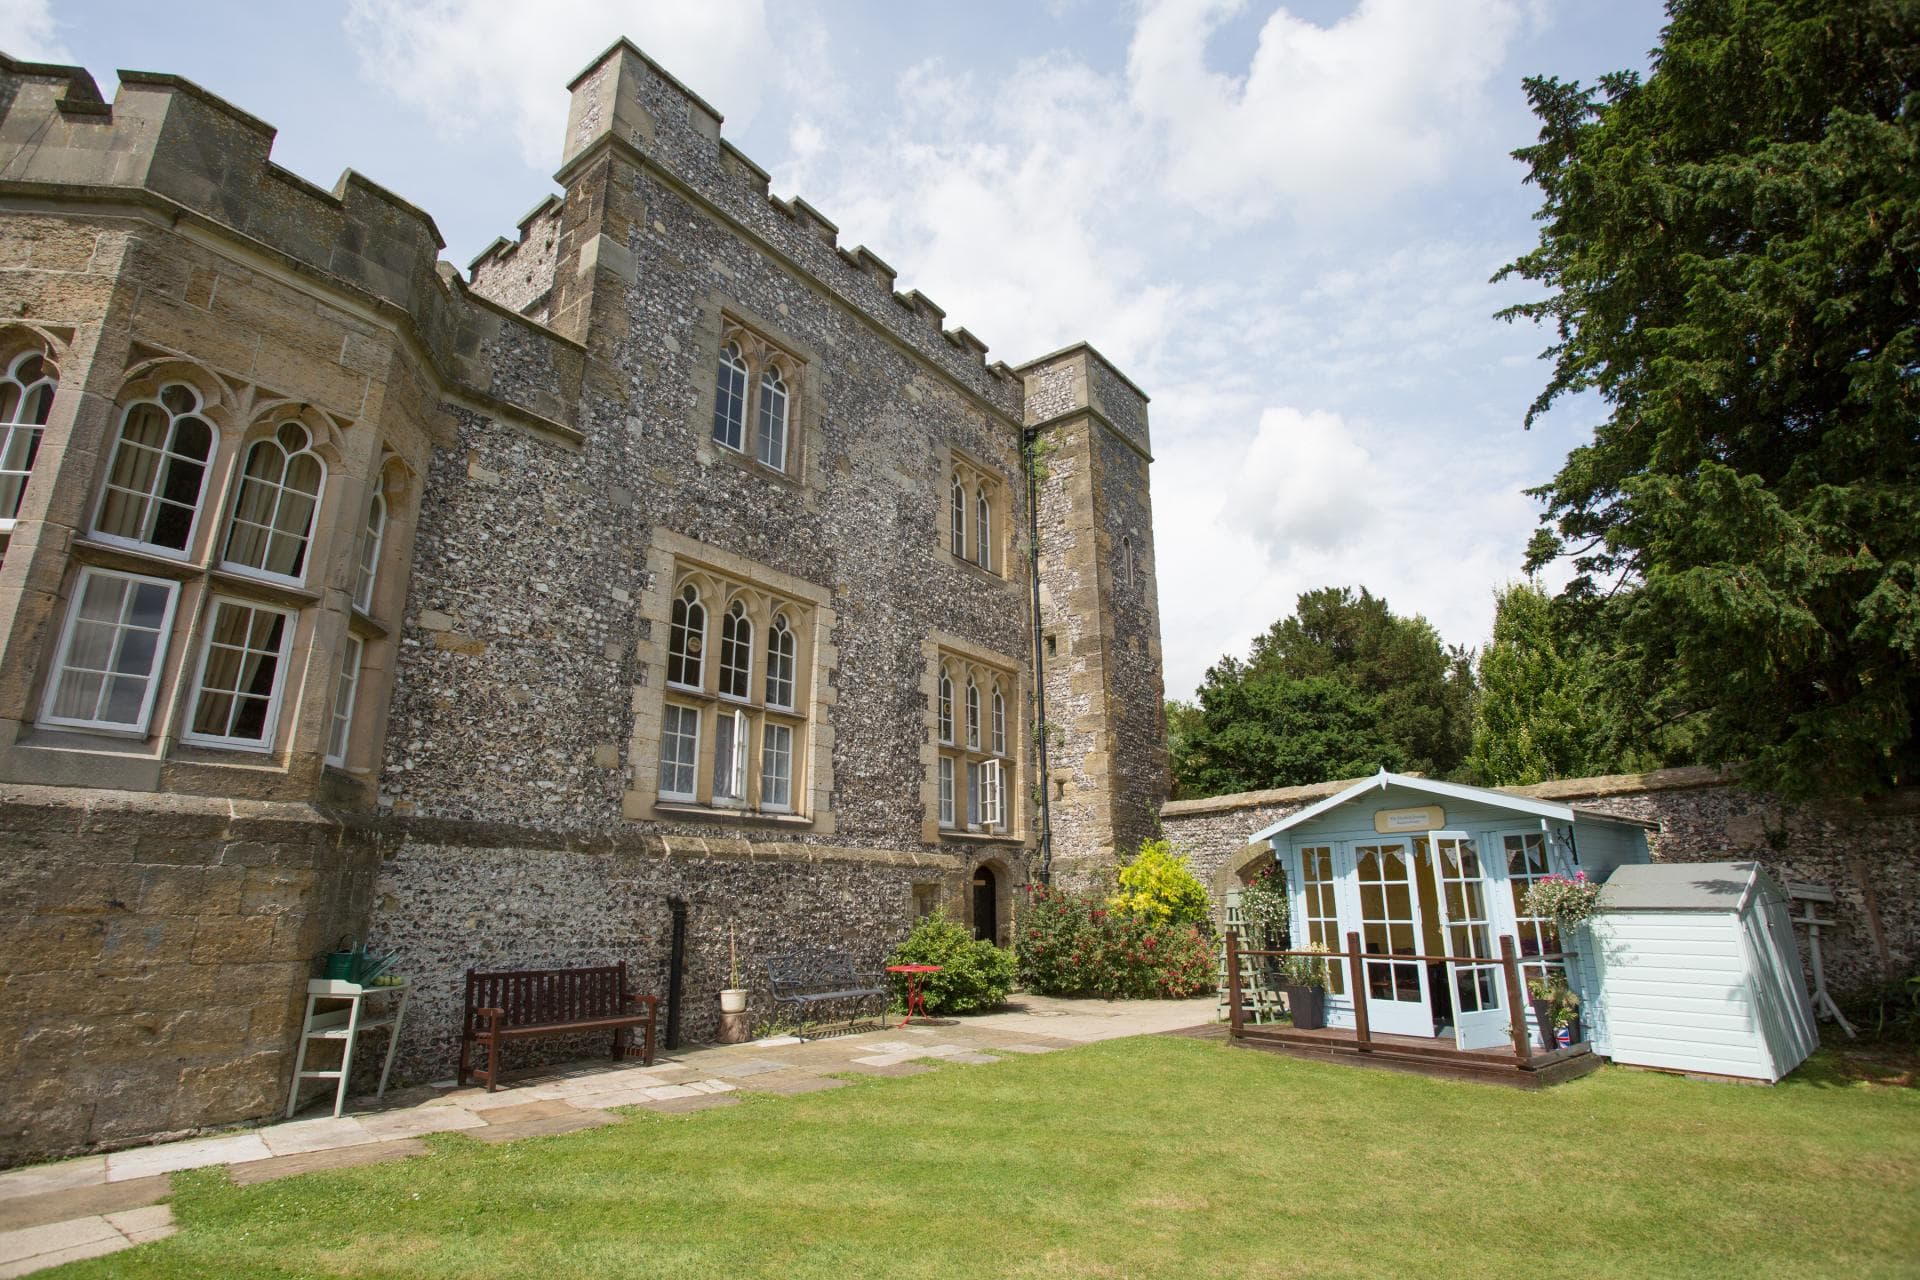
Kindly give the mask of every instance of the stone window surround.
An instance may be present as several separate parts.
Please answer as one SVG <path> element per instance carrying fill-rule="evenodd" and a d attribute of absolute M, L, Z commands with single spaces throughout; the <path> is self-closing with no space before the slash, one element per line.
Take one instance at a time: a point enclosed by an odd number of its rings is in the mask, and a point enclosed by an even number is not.
<path fill-rule="evenodd" d="M 922 643 L 923 664 L 922 689 L 925 699 L 921 744 L 922 841 L 928 844 L 1020 844 L 1032 848 L 1036 840 L 1030 827 L 1032 807 L 1026 795 L 1030 765 L 1028 692 L 1020 678 L 1020 663 L 956 635 L 933 631 Z M 991 684 L 982 685 L 982 752 L 969 752 L 964 745 L 964 669 L 969 666 L 1000 676 L 1007 699 L 1007 755 L 1003 758 L 1002 801 L 1007 823 L 1005 832 L 966 831 L 964 824 L 964 759 L 969 755 L 990 757 Z M 955 743 L 942 742 L 938 726 L 938 686 L 943 661 L 952 664 L 955 680 Z M 956 827 L 940 826 L 938 761 L 943 755 L 956 759 Z"/>
<path fill-rule="evenodd" d="M 46 403 L 49 421 L 52 407 L 59 395 L 60 372 L 58 351 L 50 340 L 31 330 L 14 328 L 0 334 L 0 375 L 19 386 L 19 380 L 13 376 L 15 367 L 31 356 L 38 356 L 42 363 L 41 378 L 35 381 L 50 383 L 51 391 Z M 14 435 L 36 430 L 25 423 L 26 399 L 24 394 L 13 416 L 19 421 L 0 424 L 0 445 L 7 446 L 6 453 L 24 452 L 12 447 Z M 14 512 L 0 507 L 0 553 L 4 552 L 8 538 L 15 524 Z M 26 490 L 31 484 L 32 467 L 27 467 L 20 479 L 19 490 L 23 506 Z M 44 438 L 44 423 L 35 435 Z M 0 457 L 0 464 L 11 463 L 11 458 Z"/>
<path fill-rule="evenodd" d="M 26 689 L 21 747 L 87 750 L 102 764 L 97 783 L 143 789 L 153 785 L 138 762 L 163 758 L 190 771 L 287 770 L 296 755 L 322 757 L 332 728 L 335 684 L 350 628 L 364 647 L 345 771 L 365 775 L 378 769 L 378 735 L 365 727 L 380 720 L 391 683 L 390 623 L 404 602 L 405 576 L 393 563 L 410 554 L 412 468 L 389 451 L 380 462 L 389 515 L 370 615 L 349 609 L 349 590 L 331 591 L 328 584 L 351 581 L 352 567 L 341 558 L 357 558 L 365 511 L 366 484 L 348 475 L 343 444 L 349 424 L 302 403 L 219 373 L 190 358 L 166 353 L 133 364 L 112 399 L 77 533 L 64 563 L 47 645 Z M 89 568 L 165 579 L 176 584 L 173 615 L 154 669 L 157 688 L 144 732 L 47 724 L 41 714 L 82 575 Z M 191 540 L 185 552 L 118 544 L 90 534 L 127 407 L 173 383 L 187 383 L 201 398 L 200 416 L 216 431 Z M 273 607 L 295 614 L 293 633 L 287 638 L 272 740 L 263 749 L 185 742 L 194 712 L 191 704 L 217 599 Z M 302 423 L 327 471 L 310 531 L 304 583 L 238 569 L 221 561 L 248 449 L 290 419 Z M 110 762 L 125 756 L 131 772 Z"/>
<path fill-rule="evenodd" d="M 731 298 L 711 294 L 693 336 L 694 376 L 698 390 L 690 420 L 699 459 L 704 463 L 723 462 L 740 467 L 767 480 L 804 487 L 812 461 L 812 442 L 820 422 L 822 359 L 814 349 Z M 730 341 L 740 348 L 747 365 L 742 451 L 729 448 L 712 439 L 720 353 Z M 760 378 L 770 362 L 780 367 L 787 394 L 786 466 L 778 471 L 758 461 L 754 447 L 760 396 Z"/>
<path fill-rule="evenodd" d="M 937 523 L 941 552 L 946 561 L 1000 579 L 1008 579 L 1013 544 L 1007 486 L 999 472 L 956 447 L 949 447 L 936 490 L 940 515 Z M 977 495 L 984 488 L 993 524 L 989 548 L 993 563 L 986 567 L 977 562 Z M 959 475 L 964 493 L 964 555 L 954 553 L 953 506 L 951 499 L 952 479 Z"/>
<path fill-rule="evenodd" d="M 638 682 L 633 690 L 633 729 L 628 751 L 629 781 L 621 801 L 625 818 L 636 821 L 696 821 L 801 827 L 816 835 L 832 835 L 833 733 L 829 712 L 838 697 L 829 677 L 838 667 L 838 650 L 830 640 L 838 621 L 829 590 L 656 525 L 647 554 L 647 585 L 638 599 L 638 614 L 650 621 L 650 633 L 634 645 Z M 764 707 L 766 620 L 755 617 L 751 697 L 745 704 L 711 693 L 717 668 L 719 619 L 727 603 L 701 591 L 709 622 L 702 676 L 706 692 L 692 693 L 667 685 L 667 646 L 671 601 L 691 571 L 794 601 L 809 616 L 788 619 L 796 635 L 794 729 L 790 812 L 768 812 L 659 799 L 658 790 L 659 750 L 665 704 L 670 700 L 691 705 L 750 710 L 757 727 Z M 710 794 L 713 741 L 709 727 L 713 717 L 703 712 L 696 794 Z M 758 787 L 760 751 L 751 751 L 750 788 Z"/>

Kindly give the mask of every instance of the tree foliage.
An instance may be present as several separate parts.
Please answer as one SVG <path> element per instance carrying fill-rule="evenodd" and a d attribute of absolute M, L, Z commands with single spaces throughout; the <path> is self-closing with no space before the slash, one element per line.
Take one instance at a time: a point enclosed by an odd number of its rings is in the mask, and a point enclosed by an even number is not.
<path fill-rule="evenodd" d="M 1227 656 L 1208 670 L 1200 690 L 1198 713 L 1180 703 L 1170 714 L 1170 745 L 1178 795 L 1196 797 L 1361 776 L 1382 768 L 1450 775 L 1461 764 L 1470 738 L 1471 660 L 1464 652 L 1448 650 L 1425 619 L 1396 617 L 1383 600 L 1363 590 L 1328 588 L 1300 595 L 1295 612 L 1258 637 L 1246 662 Z"/>
<path fill-rule="evenodd" d="M 1748 761 L 1748 780 L 1786 794 L 1873 793 L 1912 779 L 1920 758 L 1913 723 L 1920 696 L 1920 159 L 1916 136 L 1920 9 L 1910 0 L 1675 0 L 1649 76 L 1609 75 L 1595 89 L 1544 77 L 1526 82 L 1541 128 L 1539 144 L 1517 152 L 1543 196 L 1540 245 L 1502 271 L 1547 285 L 1548 296 L 1502 313 L 1553 325 L 1552 376 L 1527 421 L 1570 393 L 1597 391 L 1608 415 L 1539 494 L 1547 505 L 1528 568 L 1568 554 L 1577 572 L 1566 597 L 1595 603 L 1617 640 L 1618 674 L 1666 725 L 1688 723 L 1704 759 Z"/>
<path fill-rule="evenodd" d="M 1651 767 L 1666 761 L 1646 739 L 1650 728 L 1635 706 L 1620 699 L 1609 673 L 1609 656 L 1592 636 L 1579 631 L 1545 591 L 1533 583 L 1514 583 L 1498 594 L 1491 641 L 1479 654 L 1472 744 L 1465 772 L 1472 781 L 1487 786 L 1520 785 Z"/>

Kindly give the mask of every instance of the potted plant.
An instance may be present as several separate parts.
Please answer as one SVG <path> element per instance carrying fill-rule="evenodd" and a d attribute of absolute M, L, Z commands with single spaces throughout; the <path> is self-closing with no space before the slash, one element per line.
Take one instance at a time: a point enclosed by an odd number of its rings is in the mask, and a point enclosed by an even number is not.
<path fill-rule="evenodd" d="M 1523 902 L 1523 910 L 1528 916 L 1552 918 L 1564 944 L 1571 930 L 1598 913 L 1601 906 L 1602 887 L 1588 880 L 1584 871 L 1578 871 L 1571 877 L 1549 874 L 1533 882 L 1527 889 Z"/>
<path fill-rule="evenodd" d="M 1250 944 L 1256 947 L 1264 945 L 1284 946 L 1290 923 L 1290 901 L 1284 874 L 1278 863 L 1267 866 L 1241 889 L 1240 908 Z"/>
<path fill-rule="evenodd" d="M 737 940 L 734 923 L 729 921 L 730 986 L 720 992 L 720 1006 L 722 1014 L 738 1014 L 747 1008 L 747 991 L 741 986 L 737 958 Z"/>
<path fill-rule="evenodd" d="M 1325 1026 L 1325 995 L 1329 981 L 1325 956 L 1332 955 L 1327 949 L 1311 943 L 1305 950 L 1314 953 L 1310 955 L 1291 955 L 1284 958 L 1280 970 L 1280 984 L 1287 997 L 1288 1009 L 1295 1027 L 1301 1029 L 1319 1029 Z"/>
<path fill-rule="evenodd" d="M 1528 991 L 1544 1049 L 1548 1052 L 1580 1042 L 1583 1038 L 1579 1010 L 1580 1000 L 1561 974 L 1532 977 L 1528 982 Z"/>

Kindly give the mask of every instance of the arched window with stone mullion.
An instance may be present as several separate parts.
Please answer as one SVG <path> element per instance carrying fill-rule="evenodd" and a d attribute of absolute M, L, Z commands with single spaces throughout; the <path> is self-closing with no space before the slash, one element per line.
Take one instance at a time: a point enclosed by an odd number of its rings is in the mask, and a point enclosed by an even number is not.
<path fill-rule="evenodd" d="M 950 480 L 950 548 L 955 557 L 966 558 L 968 545 L 966 533 L 967 513 L 967 498 L 965 486 L 959 474 L 955 471 Z"/>
<path fill-rule="evenodd" d="M 15 358 L 0 381 L 0 536 L 11 532 L 24 497 L 56 390 L 56 381 L 41 351 L 31 350 Z"/>
<path fill-rule="evenodd" d="M 785 710 L 793 709 L 795 694 L 796 637 L 784 611 L 776 614 L 769 628 L 766 663 L 766 702 L 769 707 Z"/>
<path fill-rule="evenodd" d="M 95 535 L 105 541 L 147 549 L 175 558 L 185 558 L 193 541 L 216 431 L 201 414 L 201 395 L 189 385 L 174 383 L 163 387 L 156 399 L 135 401 L 125 407 L 93 526 Z"/>
<path fill-rule="evenodd" d="M 789 397 L 787 385 L 778 367 L 769 366 L 760 379 L 755 441 L 756 457 L 761 464 L 783 473 L 787 464 Z"/>
<path fill-rule="evenodd" d="M 734 599 L 722 619 L 718 692 L 725 697 L 742 700 L 749 699 L 751 686 L 751 663 L 753 626 L 742 600 Z"/>
<path fill-rule="evenodd" d="M 305 580 L 311 539 L 325 477 L 325 465 L 313 450 L 309 431 L 296 420 L 281 423 L 270 437 L 256 441 L 246 452 L 242 478 L 221 560 L 224 568 L 297 584 Z"/>
<path fill-rule="evenodd" d="M 686 583 L 672 603 L 668 647 L 667 678 L 668 685 L 697 690 L 702 687 L 702 651 L 704 647 L 705 612 L 698 589 L 693 583 Z"/>

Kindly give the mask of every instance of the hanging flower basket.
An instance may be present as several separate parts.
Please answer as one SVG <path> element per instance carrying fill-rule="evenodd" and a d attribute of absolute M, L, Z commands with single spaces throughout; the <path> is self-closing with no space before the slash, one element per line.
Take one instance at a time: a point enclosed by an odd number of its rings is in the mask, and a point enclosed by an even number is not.
<path fill-rule="evenodd" d="M 1569 877 L 1553 873 L 1533 882 L 1526 892 L 1523 905 L 1526 915 L 1551 918 L 1563 936 L 1569 931 L 1599 912 L 1601 904 L 1602 887 L 1588 880 L 1583 870 Z"/>

